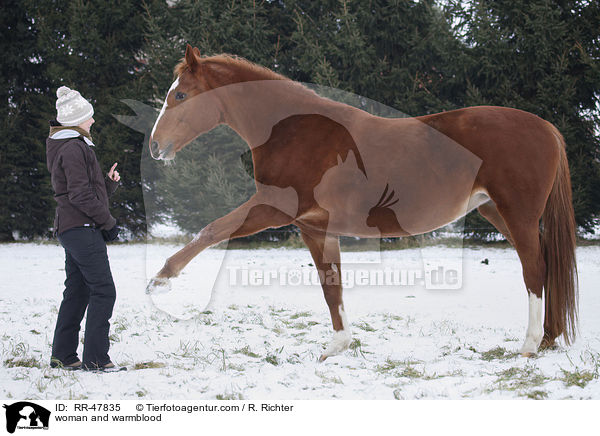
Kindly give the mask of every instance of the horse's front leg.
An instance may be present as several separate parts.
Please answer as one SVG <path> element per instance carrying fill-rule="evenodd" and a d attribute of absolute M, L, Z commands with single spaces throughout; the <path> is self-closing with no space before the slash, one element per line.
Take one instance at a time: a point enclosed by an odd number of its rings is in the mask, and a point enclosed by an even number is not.
<path fill-rule="evenodd" d="M 294 219 L 273 206 L 260 201 L 255 194 L 250 200 L 228 214 L 210 223 L 199 232 L 191 242 L 167 259 L 163 267 L 149 283 L 146 292 L 150 294 L 157 292 L 161 289 L 168 290 L 170 286 L 170 278 L 178 276 L 182 269 L 196 256 L 203 250 L 224 240 L 250 235 L 271 227 L 280 227 L 291 223 Z"/>
<path fill-rule="evenodd" d="M 333 339 L 318 360 L 323 361 L 328 357 L 342 353 L 349 347 L 351 340 L 351 334 L 344 310 L 342 297 L 341 269 L 339 239 L 337 236 L 329 236 L 324 232 L 301 229 L 302 238 L 310 251 L 318 271 L 325 298 L 331 315 L 334 332 Z"/>

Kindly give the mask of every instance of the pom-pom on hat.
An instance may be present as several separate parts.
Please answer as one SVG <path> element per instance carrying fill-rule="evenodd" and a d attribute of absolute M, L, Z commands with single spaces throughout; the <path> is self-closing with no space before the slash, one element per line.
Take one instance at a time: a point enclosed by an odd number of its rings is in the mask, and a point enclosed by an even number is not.
<path fill-rule="evenodd" d="M 64 126 L 75 126 L 79 125 L 93 116 L 94 110 L 91 104 L 81 96 L 79 92 L 71 89 L 65 86 L 61 86 L 57 91 L 57 99 L 56 103 L 57 115 L 57 121 Z"/>

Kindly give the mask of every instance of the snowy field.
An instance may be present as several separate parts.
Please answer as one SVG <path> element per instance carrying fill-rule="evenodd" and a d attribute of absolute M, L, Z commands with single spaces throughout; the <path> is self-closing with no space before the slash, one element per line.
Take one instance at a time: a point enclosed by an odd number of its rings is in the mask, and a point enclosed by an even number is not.
<path fill-rule="evenodd" d="M 111 358 L 130 370 L 106 375 L 49 369 L 52 335 L 64 280 L 64 252 L 58 245 L 0 244 L 0 317 L 2 339 L 0 377 L 0 397 L 19 399 L 436 399 L 600 399 L 600 246 L 578 248 L 580 291 L 580 334 L 575 345 L 542 352 L 529 360 L 518 355 L 527 324 L 527 300 L 517 256 L 513 249 L 458 249 L 438 247 L 382 253 L 382 261 L 408 268 L 422 268 L 423 258 L 463 259 L 463 287 L 458 290 L 432 290 L 417 286 L 355 286 L 345 290 L 344 297 L 354 339 L 350 351 L 319 364 L 316 360 L 331 337 L 330 317 L 319 286 L 280 284 L 245 286 L 232 282 L 231 271 L 313 270 L 309 250 L 208 250 L 192 262 L 173 284 L 173 291 L 150 300 L 144 293 L 147 280 L 178 246 L 133 244 L 110 246 L 109 253 L 118 296 L 111 327 Z M 369 252 L 342 253 L 343 269 L 364 268 L 379 254 Z M 210 313 L 203 312 L 213 277 L 218 291 Z M 218 267 L 225 256 L 225 267 Z"/>

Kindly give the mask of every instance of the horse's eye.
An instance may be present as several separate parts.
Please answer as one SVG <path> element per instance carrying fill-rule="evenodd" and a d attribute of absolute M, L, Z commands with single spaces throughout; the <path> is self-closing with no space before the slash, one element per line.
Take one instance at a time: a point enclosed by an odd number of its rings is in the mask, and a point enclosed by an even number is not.
<path fill-rule="evenodd" d="M 185 99 L 186 95 L 185 93 L 181 92 L 177 92 L 175 96 L 176 101 L 177 100 L 181 100 Z"/>

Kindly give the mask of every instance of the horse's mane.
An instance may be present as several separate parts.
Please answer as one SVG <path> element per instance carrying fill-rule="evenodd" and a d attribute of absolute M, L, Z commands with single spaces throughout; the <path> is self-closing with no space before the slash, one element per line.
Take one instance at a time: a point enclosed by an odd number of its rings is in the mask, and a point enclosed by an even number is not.
<path fill-rule="evenodd" d="M 202 57 L 200 60 L 201 63 L 210 62 L 226 66 L 238 67 L 245 71 L 257 76 L 261 80 L 290 80 L 290 79 L 267 68 L 251 62 L 239 56 L 225 53 L 217 55 Z M 174 68 L 174 74 L 177 78 L 185 71 L 190 70 L 184 57 Z"/>
<path fill-rule="evenodd" d="M 321 97 L 313 90 L 307 87 L 302 82 L 297 82 L 285 76 L 260 65 L 254 63 L 242 57 L 235 55 L 225 53 L 211 56 L 204 56 L 200 58 L 200 63 L 209 62 L 226 66 L 238 71 L 245 78 L 239 81 L 268 80 L 279 80 L 288 81 L 292 88 L 326 100 L 330 100 L 329 98 Z M 177 78 L 186 71 L 190 69 L 184 57 L 174 68 L 174 76 Z"/>

